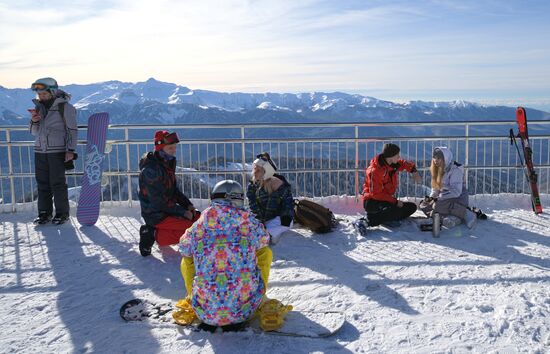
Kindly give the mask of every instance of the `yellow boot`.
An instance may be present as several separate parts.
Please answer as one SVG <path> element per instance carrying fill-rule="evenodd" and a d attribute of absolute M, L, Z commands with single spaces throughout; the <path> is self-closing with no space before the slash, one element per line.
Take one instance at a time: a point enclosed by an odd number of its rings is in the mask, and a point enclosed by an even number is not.
<path fill-rule="evenodd" d="M 188 296 L 184 299 L 180 299 L 175 305 L 177 309 L 171 314 L 175 322 L 180 325 L 188 325 L 197 319 L 197 315 L 191 305 L 191 300 Z"/>
<path fill-rule="evenodd" d="M 293 305 L 284 305 L 279 301 L 275 299 L 266 299 L 259 309 L 258 311 L 260 322 L 260 326 L 262 330 L 267 331 L 274 331 L 282 327 L 284 323 L 284 319 L 287 313 L 293 309 Z"/>

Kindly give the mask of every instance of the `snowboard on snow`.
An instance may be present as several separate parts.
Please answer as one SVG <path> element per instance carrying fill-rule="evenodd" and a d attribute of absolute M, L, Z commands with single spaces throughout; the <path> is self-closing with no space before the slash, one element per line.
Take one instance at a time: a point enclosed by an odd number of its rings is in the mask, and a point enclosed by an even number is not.
<path fill-rule="evenodd" d="M 88 120 L 87 139 L 87 144 L 85 153 L 84 170 L 81 191 L 78 203 L 77 212 L 77 219 L 81 225 L 94 225 L 98 219 L 100 206 L 101 192 L 101 184 L 107 132 L 109 121 L 109 117 L 108 113 L 97 113 L 90 116 Z"/>
<path fill-rule="evenodd" d="M 346 319 L 344 313 L 339 311 L 293 311 L 287 313 L 284 324 L 279 330 L 266 332 L 261 329 L 257 318 L 251 320 L 239 326 L 235 325 L 225 327 L 232 328 L 228 331 L 246 331 L 250 329 L 256 333 L 264 333 L 268 335 L 288 336 L 318 338 L 325 337 L 332 335 L 342 328 Z M 157 303 L 141 299 L 134 299 L 125 303 L 120 309 L 120 315 L 126 322 L 141 321 L 150 321 L 154 323 L 170 323 L 176 326 L 180 326 L 173 322 L 171 315 L 173 308 L 169 302 Z M 198 320 L 192 324 L 183 327 L 198 332 L 205 330 L 212 332 L 216 332 L 217 327 L 213 327 L 214 330 L 203 328 L 212 326 L 204 326 Z M 219 331 L 226 331 L 223 326 Z"/>

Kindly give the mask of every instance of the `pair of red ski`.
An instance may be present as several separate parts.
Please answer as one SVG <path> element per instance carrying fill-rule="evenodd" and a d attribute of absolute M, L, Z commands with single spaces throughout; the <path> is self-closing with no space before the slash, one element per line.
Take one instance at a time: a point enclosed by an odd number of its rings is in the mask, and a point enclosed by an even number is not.
<path fill-rule="evenodd" d="M 530 183 L 532 207 L 536 215 L 542 213 L 542 209 L 537 182 L 538 178 L 534 166 L 532 156 L 532 151 L 529 140 L 527 125 L 527 119 L 525 109 L 522 107 L 518 107 L 516 111 L 516 116 L 518 127 L 518 132 L 517 136 L 521 142 L 522 149 L 520 149 L 517 143 L 516 136 L 513 131 L 513 129 L 510 129 L 510 136 L 511 144 L 516 146 L 522 167 L 524 168 L 527 180 Z M 523 157 L 521 152 L 521 150 L 523 153 Z"/>

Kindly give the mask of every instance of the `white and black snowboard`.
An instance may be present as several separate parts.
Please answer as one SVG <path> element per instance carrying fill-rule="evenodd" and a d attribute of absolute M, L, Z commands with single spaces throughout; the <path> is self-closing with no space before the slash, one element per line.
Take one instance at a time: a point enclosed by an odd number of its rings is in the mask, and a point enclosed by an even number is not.
<path fill-rule="evenodd" d="M 326 337 L 334 334 L 341 329 L 344 324 L 346 319 L 344 313 L 340 311 L 291 311 L 286 315 L 284 324 L 279 330 L 266 332 L 261 329 L 257 318 L 253 319 L 242 326 L 225 326 L 228 328 L 219 328 L 219 332 L 228 330 L 233 331 L 246 331 L 249 329 L 257 333 L 264 333 L 270 335 L 304 337 L 317 338 Z M 172 319 L 171 314 L 173 307 L 169 302 L 153 302 L 141 299 L 134 299 L 125 303 L 120 309 L 120 315 L 124 320 L 129 322 L 140 321 L 149 321 L 155 323 L 171 323 L 176 326 Z M 206 330 L 217 333 L 216 326 L 213 331 L 210 325 L 203 326 L 198 320 L 192 324 L 184 327 L 196 331 Z"/>

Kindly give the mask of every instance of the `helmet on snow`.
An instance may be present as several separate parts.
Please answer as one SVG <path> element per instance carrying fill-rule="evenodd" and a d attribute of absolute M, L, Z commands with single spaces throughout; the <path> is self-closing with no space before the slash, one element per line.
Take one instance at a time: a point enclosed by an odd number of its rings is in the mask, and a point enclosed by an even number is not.
<path fill-rule="evenodd" d="M 210 197 L 212 201 L 219 200 L 225 200 L 230 201 L 233 206 L 239 208 L 243 208 L 244 204 L 244 192 L 242 186 L 238 182 L 230 180 L 224 180 L 217 183 L 212 190 Z"/>
<path fill-rule="evenodd" d="M 55 89 L 56 91 L 58 88 L 58 84 L 56 80 L 50 77 L 45 77 L 47 78 L 41 78 L 37 80 L 31 85 L 31 89 L 36 92 L 48 91 L 49 92 L 53 94 Z"/>

